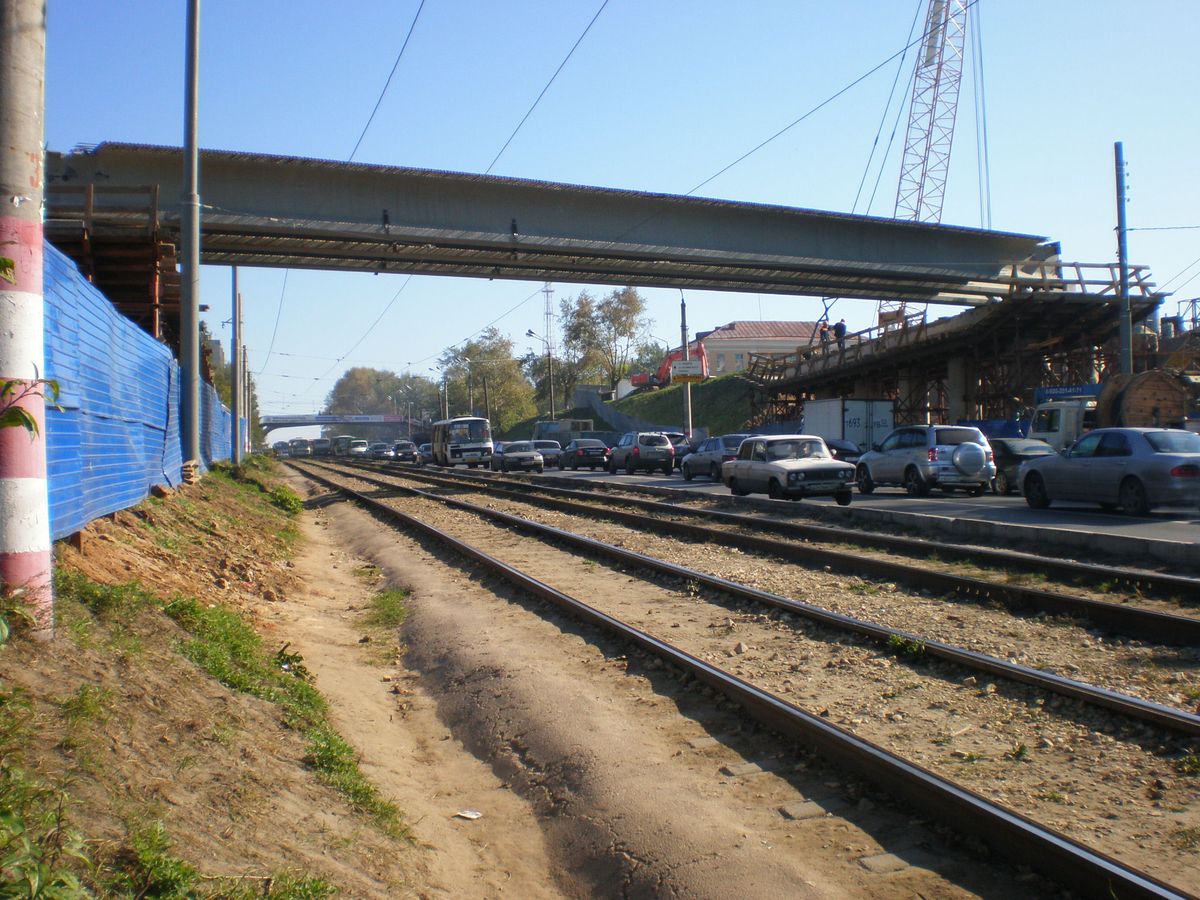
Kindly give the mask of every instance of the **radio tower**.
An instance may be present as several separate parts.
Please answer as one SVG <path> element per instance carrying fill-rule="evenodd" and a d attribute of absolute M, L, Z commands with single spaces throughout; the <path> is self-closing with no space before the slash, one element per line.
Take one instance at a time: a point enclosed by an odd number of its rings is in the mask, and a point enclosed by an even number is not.
<path fill-rule="evenodd" d="M 961 82 L 969 0 L 930 0 L 925 26 L 924 38 L 916 63 L 905 147 L 901 165 L 894 219 L 940 224 L 941 219 Z M 877 317 L 880 326 L 902 321 L 906 313 L 904 300 L 879 302 Z"/>

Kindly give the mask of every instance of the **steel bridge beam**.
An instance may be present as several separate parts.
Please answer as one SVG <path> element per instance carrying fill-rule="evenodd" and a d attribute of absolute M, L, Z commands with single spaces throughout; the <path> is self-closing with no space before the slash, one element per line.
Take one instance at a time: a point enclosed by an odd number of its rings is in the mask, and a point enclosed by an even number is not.
<path fill-rule="evenodd" d="M 407 273 L 887 299 L 903 298 L 912 302 L 979 305 L 1007 293 L 1006 271 L 1012 263 L 1055 256 L 1058 248 L 1040 237 L 758 204 L 415 169 L 221 151 L 202 152 L 203 203 L 202 260 L 207 264 Z M 87 215 L 90 229 L 115 232 L 144 223 L 130 188 L 157 185 L 162 197 L 182 196 L 182 162 L 179 148 L 106 143 L 89 150 L 47 154 L 48 221 L 63 223 Z M 168 231 L 178 228 L 178 213 L 164 209 L 159 223 Z M 87 185 L 94 185 L 95 200 L 80 201 Z"/>

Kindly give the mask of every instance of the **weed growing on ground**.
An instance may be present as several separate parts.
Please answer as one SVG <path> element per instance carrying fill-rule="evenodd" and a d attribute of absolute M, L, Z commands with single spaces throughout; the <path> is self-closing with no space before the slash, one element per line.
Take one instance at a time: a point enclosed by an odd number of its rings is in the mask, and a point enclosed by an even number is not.
<path fill-rule="evenodd" d="M 280 485 L 273 488 L 270 492 L 270 501 L 273 505 L 282 510 L 290 516 L 296 516 L 302 512 L 304 507 L 302 498 L 292 489 L 284 485 Z"/>
<path fill-rule="evenodd" d="M 888 647 L 895 655 L 915 660 L 921 659 L 925 656 L 926 650 L 925 642 L 917 639 L 910 640 L 898 634 L 892 634 L 888 640 Z"/>
<path fill-rule="evenodd" d="M 1039 799 L 1061 804 L 1065 802 L 1065 798 L 1064 795 L 1056 791 L 1043 791 L 1035 795 L 1037 799 Z"/>
<path fill-rule="evenodd" d="M 1178 772 L 1187 775 L 1200 775 L 1200 756 L 1195 753 L 1189 753 L 1177 762 L 1176 767 Z"/>
<path fill-rule="evenodd" d="M 408 595 L 405 591 L 392 589 L 377 592 L 368 605 L 368 610 L 364 618 L 364 623 L 370 627 L 382 629 L 394 629 L 399 627 L 405 620 L 408 614 L 407 601 Z"/>
<path fill-rule="evenodd" d="M 1028 758 L 1028 747 L 1023 743 L 1017 741 L 1004 755 L 1008 758 L 1014 761 L 1020 761 Z"/>
<path fill-rule="evenodd" d="M 1168 837 L 1169 842 L 1175 847 L 1182 850 L 1193 850 L 1200 847 L 1200 827 L 1189 827 L 1176 830 L 1170 833 Z"/>

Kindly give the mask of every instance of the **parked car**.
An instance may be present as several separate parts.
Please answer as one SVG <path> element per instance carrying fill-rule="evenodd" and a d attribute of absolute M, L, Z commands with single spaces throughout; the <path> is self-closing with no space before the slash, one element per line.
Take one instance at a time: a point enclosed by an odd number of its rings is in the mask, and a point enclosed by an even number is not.
<path fill-rule="evenodd" d="M 596 439 L 577 439 L 570 442 L 562 451 L 560 458 L 560 467 L 575 470 L 585 467 L 593 470 L 607 467 L 608 447 L 603 441 Z"/>
<path fill-rule="evenodd" d="M 681 462 L 681 471 L 685 480 L 690 481 L 698 475 L 707 475 L 714 482 L 721 481 L 721 468 L 723 463 L 736 458 L 741 443 L 752 435 L 745 433 L 733 433 L 716 437 L 712 437 L 700 442 L 694 450 L 686 455 Z"/>
<path fill-rule="evenodd" d="M 855 465 L 835 460 L 823 438 L 810 435 L 754 436 L 742 442 L 736 458 L 722 464 L 722 481 L 734 495 L 742 496 L 752 493 L 766 493 L 770 498 L 795 500 L 813 496 L 834 496 L 839 506 L 851 503 L 855 472 Z"/>
<path fill-rule="evenodd" d="M 418 451 L 416 446 L 412 441 L 402 440 L 394 443 L 392 448 L 393 452 L 393 458 L 398 461 L 407 462 L 417 462 Z"/>
<path fill-rule="evenodd" d="M 979 429 L 967 426 L 915 425 L 896 428 L 875 448 L 863 454 L 857 466 L 857 481 L 861 493 L 870 494 L 879 485 L 902 485 L 911 496 L 927 496 L 934 486 L 948 492 L 959 488 L 977 497 L 990 485 L 996 473 L 991 445 Z"/>
<path fill-rule="evenodd" d="M 633 475 L 639 469 L 653 470 L 660 469 L 669 476 L 672 472 L 674 467 L 674 448 L 667 436 L 659 432 L 630 432 L 625 434 L 611 450 L 608 462 L 608 471 L 612 474 L 623 468 L 627 474 Z"/>
<path fill-rule="evenodd" d="M 368 455 L 369 445 L 368 441 L 364 439 L 353 439 L 349 445 L 349 455 L 352 457 L 365 457 Z"/>
<path fill-rule="evenodd" d="M 684 433 L 680 432 L 662 432 L 668 437 L 675 451 L 673 464 L 676 469 L 681 468 L 683 458 L 693 450 L 693 446 Z"/>
<path fill-rule="evenodd" d="M 561 467 L 561 458 L 562 448 L 560 442 L 553 440 L 532 440 L 533 447 L 543 456 L 545 467 Z"/>
<path fill-rule="evenodd" d="M 861 458 L 862 454 L 862 450 L 858 444 L 852 441 L 845 439 L 826 439 L 826 443 L 835 459 L 853 464 L 857 464 Z"/>
<path fill-rule="evenodd" d="M 380 460 L 393 458 L 394 454 L 391 445 L 385 442 L 376 442 L 369 445 L 368 456 L 372 459 Z"/>
<path fill-rule="evenodd" d="M 1050 444 L 1043 440 L 1022 438 L 995 438 L 990 440 L 994 455 L 996 474 L 992 484 L 993 492 L 999 494 L 1007 494 L 1018 488 L 1020 482 L 1018 473 L 1022 462 L 1042 456 L 1052 455 L 1056 452 Z"/>
<path fill-rule="evenodd" d="M 418 463 L 421 465 L 426 465 L 433 462 L 433 449 L 431 443 L 423 443 L 418 448 Z"/>
<path fill-rule="evenodd" d="M 1020 483 L 1028 506 L 1043 510 L 1056 500 L 1095 502 L 1108 511 L 1120 507 L 1130 514 L 1143 515 L 1158 506 L 1200 506 L 1200 435 L 1180 429 L 1104 428 L 1088 432 L 1072 446 L 1057 453 L 1025 461 L 1019 471 Z"/>
<path fill-rule="evenodd" d="M 540 473 L 544 471 L 544 458 L 531 441 L 517 441 L 494 445 L 490 463 L 492 471 L 507 472 L 511 470 L 530 470 Z"/>

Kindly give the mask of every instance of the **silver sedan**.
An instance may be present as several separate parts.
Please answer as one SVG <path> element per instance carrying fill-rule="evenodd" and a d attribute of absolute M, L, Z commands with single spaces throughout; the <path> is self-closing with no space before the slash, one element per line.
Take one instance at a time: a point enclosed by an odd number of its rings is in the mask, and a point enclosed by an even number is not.
<path fill-rule="evenodd" d="M 1133 515 L 1145 515 L 1151 508 L 1161 506 L 1200 506 L 1200 435 L 1185 430 L 1142 428 L 1102 428 L 1088 433 L 1072 446 L 1055 455 L 1032 459 L 1022 464 L 1019 473 L 1020 484 L 1028 505 L 1041 510 L 1056 500 L 1095 502 L 1105 509 L 1121 508 Z"/>

